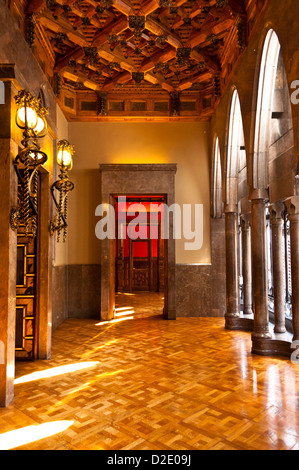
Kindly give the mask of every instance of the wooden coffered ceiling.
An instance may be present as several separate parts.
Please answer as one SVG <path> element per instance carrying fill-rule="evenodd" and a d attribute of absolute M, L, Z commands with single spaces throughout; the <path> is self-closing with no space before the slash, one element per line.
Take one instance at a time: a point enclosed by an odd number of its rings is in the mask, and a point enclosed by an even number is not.
<path fill-rule="evenodd" d="M 250 32 L 265 1 L 258 0 L 34 0 L 27 2 L 19 0 L 11 3 L 14 14 L 21 16 L 24 9 L 24 34 L 53 87 L 62 108 L 69 119 L 82 120 L 120 119 L 124 117 L 135 117 L 181 119 L 209 119 L 240 55 L 248 43 Z"/>

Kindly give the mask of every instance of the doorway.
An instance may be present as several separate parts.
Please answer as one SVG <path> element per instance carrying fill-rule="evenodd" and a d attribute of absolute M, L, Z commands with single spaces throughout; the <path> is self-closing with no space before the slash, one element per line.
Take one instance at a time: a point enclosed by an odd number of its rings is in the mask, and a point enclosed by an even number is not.
<path fill-rule="evenodd" d="M 125 196 L 134 198 L 142 198 L 149 203 L 151 198 L 162 198 L 167 208 L 175 203 L 175 176 L 177 169 L 177 164 L 100 164 L 101 180 L 101 208 L 110 216 L 113 211 L 113 218 L 115 222 L 116 202 L 116 197 Z M 115 289 L 116 285 L 121 286 L 120 281 L 116 278 L 117 273 L 116 264 L 118 251 L 116 246 L 118 241 L 115 236 L 101 238 L 101 321 L 109 321 L 115 319 L 118 313 L 116 303 Z M 163 318 L 167 320 L 176 320 L 175 275 L 175 244 L 172 213 L 168 220 L 168 235 L 163 244 L 163 253 L 164 281 L 163 292 L 153 292 L 153 294 L 161 294 L 164 298 Z M 151 281 L 149 271 L 149 262 L 137 265 L 137 259 L 132 268 L 137 270 L 131 273 L 131 288 L 136 288 L 137 284 L 148 289 Z M 131 249 L 131 260 L 133 257 L 133 249 L 137 255 L 140 249 L 146 249 L 145 245 L 133 245 Z M 138 297 L 134 291 L 121 293 L 132 299 Z M 140 290 L 136 293 L 146 296 L 149 291 Z M 128 276 L 130 266 L 123 273 L 123 277 Z M 148 240 L 147 254 L 151 253 Z M 151 273 L 158 272 L 153 267 Z M 129 282 L 129 278 L 122 282 Z M 142 276 L 140 271 L 144 269 Z"/>
<path fill-rule="evenodd" d="M 30 197 L 28 206 L 28 225 L 24 223 L 26 218 L 18 225 L 17 232 L 17 254 L 16 287 L 16 309 L 15 332 L 15 360 L 33 360 L 37 357 L 38 334 L 37 328 L 38 322 L 38 308 L 37 289 L 38 267 L 38 247 L 39 225 L 40 187 L 40 176 L 39 172 L 32 172 L 33 177 L 34 195 Z M 18 185 L 18 200 L 24 203 L 25 199 L 24 190 L 24 170 L 19 170 L 20 179 Z"/>
<path fill-rule="evenodd" d="M 129 314 L 134 317 L 158 315 L 162 315 L 164 310 L 165 290 L 165 276 L 166 270 L 164 253 L 165 241 L 163 237 L 163 206 L 166 199 L 162 196 L 115 196 L 114 200 L 116 222 L 115 266 L 115 316 L 125 318 Z M 138 223 L 135 222 L 136 212 L 138 210 Z"/>
<path fill-rule="evenodd" d="M 16 261 L 16 303 L 15 326 L 15 361 L 30 361 L 38 359 L 48 359 L 51 354 L 51 332 L 52 314 L 50 306 L 51 289 L 50 276 L 51 269 L 50 256 L 52 244 L 48 229 L 50 209 L 50 200 L 49 195 L 50 177 L 48 172 L 43 168 L 39 168 L 38 172 L 31 174 L 33 190 L 30 197 L 29 218 L 28 228 L 24 225 L 24 221 L 18 224 L 14 229 L 17 233 Z M 22 170 L 18 182 L 18 199 L 22 201 L 23 195 Z"/>

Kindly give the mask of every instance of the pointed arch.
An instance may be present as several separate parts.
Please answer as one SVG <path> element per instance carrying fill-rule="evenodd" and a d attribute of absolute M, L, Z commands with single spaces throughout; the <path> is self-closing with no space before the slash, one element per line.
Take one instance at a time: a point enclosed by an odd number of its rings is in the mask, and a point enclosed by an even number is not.
<path fill-rule="evenodd" d="M 229 119 L 228 138 L 226 174 L 226 204 L 232 206 L 237 206 L 239 201 L 238 190 L 238 182 L 240 171 L 246 168 L 246 157 L 244 135 L 241 107 L 238 93 L 236 89 L 235 89 L 232 96 Z"/>
<path fill-rule="evenodd" d="M 222 177 L 221 158 L 220 151 L 219 138 L 216 136 L 214 143 L 214 150 L 212 172 L 212 218 L 222 218 Z"/>
<path fill-rule="evenodd" d="M 278 37 L 274 30 L 270 29 L 265 38 L 260 67 L 258 89 L 254 142 L 253 165 L 253 188 L 258 189 L 268 189 L 268 163 L 269 141 L 270 135 L 269 131 L 272 112 L 272 108 L 277 70 L 279 56 L 281 47 Z"/>

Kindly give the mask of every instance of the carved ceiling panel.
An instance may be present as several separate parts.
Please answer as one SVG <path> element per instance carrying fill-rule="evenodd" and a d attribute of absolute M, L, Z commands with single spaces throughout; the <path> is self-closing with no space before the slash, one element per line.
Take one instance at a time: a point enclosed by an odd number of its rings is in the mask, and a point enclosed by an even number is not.
<path fill-rule="evenodd" d="M 72 97 L 74 102 L 85 93 L 87 101 L 97 100 L 95 112 L 97 116 L 103 115 L 103 99 L 115 99 L 122 95 L 124 99 L 157 99 L 168 96 L 170 103 L 167 113 L 171 115 L 177 97 L 186 96 L 201 100 L 193 114 L 206 117 L 212 112 L 234 62 L 246 47 L 251 25 L 257 14 L 257 0 L 38 0 L 28 1 L 25 14 L 26 28 L 26 39 L 33 48 L 47 74 L 57 95 L 65 108 L 65 96 Z M 77 103 L 69 117 L 81 114 Z M 210 106 L 204 107 L 205 98 Z M 178 108 L 176 114 L 181 115 Z"/>

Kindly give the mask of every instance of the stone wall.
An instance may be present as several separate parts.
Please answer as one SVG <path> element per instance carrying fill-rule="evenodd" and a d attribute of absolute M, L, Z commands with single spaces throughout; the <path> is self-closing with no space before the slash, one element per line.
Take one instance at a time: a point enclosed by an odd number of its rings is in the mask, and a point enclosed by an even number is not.
<path fill-rule="evenodd" d="M 96 264 L 94 265 L 71 265 L 67 266 L 67 276 L 68 298 L 68 316 L 78 318 L 94 318 L 100 320 L 101 304 L 101 264 Z"/>
<path fill-rule="evenodd" d="M 67 266 L 55 266 L 52 270 L 52 325 L 53 331 L 65 320 L 68 318 L 68 273 Z"/>
<path fill-rule="evenodd" d="M 226 298 L 225 277 L 225 235 L 224 218 L 220 219 L 211 219 L 211 252 L 212 262 L 208 265 L 176 265 L 176 305 L 177 317 L 223 317 L 225 313 Z"/>
<path fill-rule="evenodd" d="M 95 264 L 93 265 L 73 265 L 57 266 L 53 267 L 52 284 L 52 298 L 53 302 L 52 307 L 53 331 L 67 318 L 92 318 L 100 320 L 100 314 L 101 304 L 100 300 L 101 280 L 101 264 Z"/>

